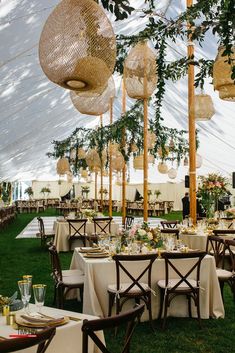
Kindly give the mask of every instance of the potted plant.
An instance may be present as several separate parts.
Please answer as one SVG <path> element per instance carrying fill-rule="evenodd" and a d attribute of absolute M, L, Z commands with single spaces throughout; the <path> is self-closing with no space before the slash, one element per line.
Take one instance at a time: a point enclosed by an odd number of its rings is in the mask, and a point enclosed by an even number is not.
<path fill-rule="evenodd" d="M 158 198 L 161 194 L 160 190 L 158 189 L 157 188 L 154 192 L 154 193 L 156 197 L 157 200 Z"/>
<path fill-rule="evenodd" d="M 29 187 L 25 189 L 24 194 L 27 194 L 30 199 L 31 199 L 33 195 L 33 191 L 32 187 Z"/>
<path fill-rule="evenodd" d="M 88 195 L 90 191 L 90 187 L 88 186 L 81 186 L 82 194 L 82 196 L 83 198 L 85 193 L 85 197 L 87 200 L 88 196 Z"/>
<path fill-rule="evenodd" d="M 147 193 L 148 195 L 148 199 L 149 201 L 152 194 L 152 191 L 150 190 L 149 189 Z"/>
<path fill-rule="evenodd" d="M 41 193 L 43 193 L 44 197 L 47 196 L 48 197 L 51 192 L 50 188 L 46 187 L 43 187 L 40 192 Z"/>

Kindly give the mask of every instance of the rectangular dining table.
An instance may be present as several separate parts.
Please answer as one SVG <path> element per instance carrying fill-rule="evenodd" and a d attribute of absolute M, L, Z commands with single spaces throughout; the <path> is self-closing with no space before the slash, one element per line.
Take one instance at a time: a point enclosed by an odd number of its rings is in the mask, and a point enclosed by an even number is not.
<path fill-rule="evenodd" d="M 98 318 L 96 317 L 79 313 L 48 307 L 42 307 L 42 313 L 46 315 L 53 316 L 53 315 L 66 316 L 70 318 L 69 322 L 64 325 L 60 326 L 56 328 L 56 334 L 53 339 L 47 350 L 47 353 L 82 353 L 82 330 L 81 330 L 84 319 L 90 320 Z M 9 334 L 17 334 L 17 330 L 11 326 L 6 324 L 6 317 L 0 315 L 1 337 L 9 338 Z M 89 353 L 100 353 L 100 351 L 97 347 L 93 342 L 94 341 L 89 340 Z M 35 347 L 24 349 L 24 353 L 35 353 Z M 36 305 L 30 304 L 30 311 L 32 312 L 37 311 Z M 103 331 L 97 333 L 99 337 L 105 343 Z M 17 311 L 16 315 L 20 313 L 22 311 Z"/>
<path fill-rule="evenodd" d="M 54 224 L 54 229 L 55 233 L 54 244 L 56 246 L 57 252 L 69 251 L 69 244 L 68 240 L 69 230 L 69 226 L 67 221 L 60 221 L 56 220 Z M 86 231 L 87 235 L 91 235 L 94 231 L 94 222 L 92 221 L 88 221 L 86 225 Z M 111 223 L 111 234 L 115 235 L 117 234 L 119 229 L 119 225 L 113 221 Z M 79 245 L 83 245 L 82 244 L 78 239 L 77 241 L 75 241 L 72 248 Z"/>
<path fill-rule="evenodd" d="M 107 289 L 109 284 L 114 284 L 116 280 L 115 267 L 115 262 L 109 258 L 86 258 L 83 254 L 79 252 L 80 248 L 75 248 L 71 262 L 70 269 L 82 269 L 85 275 L 83 301 L 83 313 L 99 316 L 107 316 L 108 312 L 108 296 Z M 216 318 L 224 318 L 224 308 L 217 276 L 214 257 L 206 255 L 201 264 L 200 298 L 201 318 L 206 319 L 211 317 Z M 160 258 L 153 263 L 152 274 L 152 288 L 153 292 L 152 301 L 153 318 L 157 318 L 159 314 L 160 304 L 160 299 L 159 290 L 157 286 L 157 281 L 165 278 L 165 267 L 164 260 Z M 169 316 L 184 317 L 188 317 L 188 304 L 185 296 L 180 296 L 174 299 L 168 313 Z M 177 261 L 181 271 L 185 270 L 193 264 L 190 259 L 181 259 Z M 127 268 L 134 273 L 138 271 L 139 264 L 134 263 L 130 263 Z M 148 320 L 148 315 L 145 309 L 142 319 L 143 321 Z M 192 315 L 196 317 L 196 310 L 192 301 Z M 129 304 L 132 308 L 134 303 Z"/>

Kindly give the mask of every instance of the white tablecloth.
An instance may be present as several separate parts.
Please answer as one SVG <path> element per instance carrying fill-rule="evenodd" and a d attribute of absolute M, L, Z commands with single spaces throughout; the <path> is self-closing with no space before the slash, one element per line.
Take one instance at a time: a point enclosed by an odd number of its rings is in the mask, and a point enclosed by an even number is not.
<path fill-rule="evenodd" d="M 114 261 L 109 259 L 91 259 L 85 258 L 77 251 L 80 249 L 75 249 L 71 263 L 70 269 L 82 269 L 85 275 L 83 305 L 83 313 L 99 316 L 107 316 L 108 310 L 108 295 L 107 290 L 108 284 L 112 284 L 116 282 L 115 265 Z M 201 289 L 200 293 L 201 305 L 201 317 L 205 319 L 212 317 L 217 318 L 224 317 L 224 309 L 219 284 L 216 273 L 215 262 L 213 256 L 207 255 L 203 260 L 201 266 Z M 153 263 L 152 274 L 152 288 L 157 295 L 152 297 L 153 318 L 157 318 L 159 313 L 160 303 L 159 290 L 157 286 L 157 280 L 164 279 L 165 273 L 164 259 L 158 259 Z M 169 316 L 186 317 L 188 314 L 187 301 L 183 295 L 174 299 L 169 310 Z M 186 270 L 190 266 L 191 260 L 185 259 L 177 260 L 180 264 L 181 271 Z M 127 267 L 133 271 L 139 267 L 132 263 Z M 196 318 L 196 310 L 192 303 L 192 314 Z M 145 309 L 143 320 L 148 320 L 148 314 Z"/>
<path fill-rule="evenodd" d="M 54 243 L 58 252 L 63 251 L 69 251 L 69 245 L 68 241 L 69 227 L 68 222 L 56 221 L 54 225 L 55 235 Z M 86 232 L 89 236 L 90 235 L 95 232 L 94 231 L 94 223 L 88 221 L 86 225 Z M 112 222 L 111 225 L 111 233 L 113 234 L 117 234 L 119 227 L 120 226 L 116 223 Z M 73 242 L 72 247 L 73 248 L 77 246 L 83 246 L 83 244 L 78 240 Z"/>
<path fill-rule="evenodd" d="M 180 240 L 191 249 L 196 249 L 204 251 L 206 251 L 207 237 L 207 235 L 205 234 L 183 234 L 181 233 L 179 237 Z"/>
<path fill-rule="evenodd" d="M 47 350 L 47 353 L 82 353 L 82 332 L 81 330 L 82 324 L 82 320 L 87 319 L 96 319 L 97 317 L 82 314 L 48 307 L 43 307 L 42 312 L 49 315 L 57 314 L 65 316 L 78 317 L 81 321 L 74 321 L 70 320 L 66 325 L 62 326 L 56 328 L 56 334 Z M 18 330 L 14 330 L 11 326 L 6 325 L 6 318 L 0 315 L 1 336 L 9 338 L 9 334 L 15 333 L 16 334 Z M 94 353 L 100 352 L 100 350 L 95 346 L 91 340 L 89 340 L 89 352 Z M 24 353 L 35 353 L 35 347 L 24 350 Z M 104 337 L 103 332 L 99 332 L 99 337 L 104 343 Z M 30 305 L 30 311 L 37 311 L 34 305 Z"/>

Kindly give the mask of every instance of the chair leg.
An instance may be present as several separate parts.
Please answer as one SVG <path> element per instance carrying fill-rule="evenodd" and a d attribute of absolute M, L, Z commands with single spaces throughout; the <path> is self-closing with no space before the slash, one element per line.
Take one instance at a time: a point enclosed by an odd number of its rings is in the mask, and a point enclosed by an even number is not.
<path fill-rule="evenodd" d="M 149 293 L 147 300 L 147 308 L 149 312 L 149 319 L 152 330 L 155 331 L 154 328 L 153 324 L 152 311 L 152 306 L 151 297 L 151 293 Z"/>
<path fill-rule="evenodd" d="M 111 316 L 112 312 L 112 308 L 114 303 L 114 298 L 115 298 L 113 294 L 109 293 L 108 292 L 109 296 L 109 303 L 108 312 L 108 316 Z"/>
<path fill-rule="evenodd" d="M 224 287 L 224 281 L 219 281 L 221 293 L 222 299 L 224 303 L 223 289 Z"/>
<path fill-rule="evenodd" d="M 55 305 L 57 300 L 57 289 L 55 284 L 54 286 L 54 292 L 53 301 L 53 305 Z"/>
<path fill-rule="evenodd" d="M 195 303 L 197 308 L 197 313 L 199 325 L 200 328 L 202 328 L 201 323 L 200 308 L 200 296 L 199 298 L 200 293 L 198 291 Z"/>
<path fill-rule="evenodd" d="M 163 311 L 164 296 L 164 292 L 166 292 L 162 289 L 160 289 L 160 308 L 158 318 L 161 319 Z"/>
<path fill-rule="evenodd" d="M 192 318 L 191 302 L 191 298 L 190 295 L 187 295 L 188 305 L 188 309 L 189 317 Z"/>
<path fill-rule="evenodd" d="M 165 294 L 164 303 L 163 302 L 164 306 L 164 315 L 163 320 L 162 329 L 165 330 L 167 315 L 168 305 L 168 293 Z"/>

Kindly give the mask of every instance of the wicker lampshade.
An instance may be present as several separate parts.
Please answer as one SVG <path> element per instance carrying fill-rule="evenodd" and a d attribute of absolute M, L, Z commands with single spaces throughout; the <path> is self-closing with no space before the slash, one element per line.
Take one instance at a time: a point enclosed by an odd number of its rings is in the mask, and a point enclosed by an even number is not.
<path fill-rule="evenodd" d="M 87 178 L 88 176 L 88 171 L 85 169 L 81 169 L 80 171 L 82 179 L 83 178 Z"/>
<path fill-rule="evenodd" d="M 143 153 L 139 155 L 135 157 L 134 157 L 133 161 L 133 165 L 134 169 L 139 170 L 143 170 L 144 168 L 144 157 Z M 148 161 L 149 165 L 151 163 L 153 164 L 155 160 L 153 155 L 149 154 L 148 157 Z"/>
<path fill-rule="evenodd" d="M 126 90 L 129 97 L 137 99 L 143 99 L 147 98 L 151 96 L 156 87 L 157 81 L 157 74 L 156 57 L 153 51 L 148 47 L 147 42 L 142 41 L 132 48 L 124 63 L 124 77 Z"/>
<path fill-rule="evenodd" d="M 123 155 L 122 156 L 121 152 L 115 152 L 117 153 L 112 156 L 112 161 L 111 166 L 112 164 L 112 169 L 115 171 L 120 171 L 124 168 L 125 162 Z"/>
<path fill-rule="evenodd" d="M 197 94 L 199 95 L 195 95 L 195 119 L 198 121 L 205 121 L 210 120 L 213 115 L 214 115 L 215 111 L 213 104 L 213 102 L 211 96 L 206 94 Z"/>
<path fill-rule="evenodd" d="M 95 149 L 90 149 L 86 155 L 86 162 L 88 166 L 92 171 L 96 171 L 97 172 L 100 170 L 101 166 L 101 160 L 98 153 Z M 107 155 L 106 151 L 102 151 L 102 161 L 103 165 L 106 163 L 107 159 Z"/>
<path fill-rule="evenodd" d="M 149 130 L 148 133 L 147 137 L 147 141 L 148 149 L 153 149 L 155 145 L 156 141 L 157 137 L 156 139 L 156 134 L 153 132 Z"/>
<path fill-rule="evenodd" d="M 78 148 L 78 152 L 77 153 L 78 159 L 85 159 L 86 157 L 86 151 L 82 148 Z"/>
<path fill-rule="evenodd" d="M 114 98 L 115 94 L 115 87 L 113 78 L 111 76 L 108 81 L 108 83 L 106 87 L 102 93 L 98 95 L 96 94 L 92 95 L 90 94 L 86 97 L 86 93 L 82 93 L 74 91 L 71 91 L 70 94 L 71 99 L 74 106 L 80 113 L 85 114 L 91 115 L 95 115 L 95 116 L 103 114 L 109 110 L 110 106 L 111 99 Z"/>
<path fill-rule="evenodd" d="M 177 176 L 177 170 L 176 169 L 172 167 L 172 168 L 169 169 L 168 173 L 168 177 L 171 179 L 175 179 Z"/>
<path fill-rule="evenodd" d="M 218 48 L 218 53 L 213 66 L 213 81 L 214 89 L 219 91 L 219 97 L 224 100 L 233 101 L 235 101 L 235 86 L 234 82 L 231 77 L 232 72 L 232 68 L 231 64 L 228 63 L 228 56 L 222 56 L 223 53 L 225 49 L 226 48 L 222 46 Z M 231 59 L 235 60 L 235 46 L 232 47 L 233 54 L 231 55 Z"/>
<path fill-rule="evenodd" d="M 158 171 L 162 174 L 167 174 L 168 172 L 168 167 L 165 162 L 160 162 L 158 165 Z"/>
<path fill-rule="evenodd" d="M 70 167 L 68 159 L 63 157 L 64 158 L 60 158 L 57 162 L 57 174 L 62 175 L 67 174 L 65 173 L 70 172 Z"/>
<path fill-rule="evenodd" d="M 200 168 L 202 166 L 203 160 L 202 156 L 197 153 L 196 156 L 196 168 Z"/>
<path fill-rule="evenodd" d="M 62 0 L 55 8 L 48 18 L 42 31 L 39 44 L 39 57 L 41 66 L 46 76 L 53 82 L 65 88 L 78 91 L 102 92 L 107 82 L 113 71 L 116 59 L 116 39 L 110 22 L 103 10 L 94 0 Z"/>
<path fill-rule="evenodd" d="M 109 150 L 111 150 L 112 155 L 113 155 L 119 152 L 119 146 L 120 148 L 119 144 L 115 143 L 110 143 L 109 146 Z"/>
<path fill-rule="evenodd" d="M 103 177 L 108 177 L 109 175 L 108 170 L 104 169 L 103 172 Z"/>
<path fill-rule="evenodd" d="M 136 144 L 134 142 L 131 146 L 131 152 L 136 153 L 134 152 L 138 152 L 139 149 L 138 148 Z"/>

